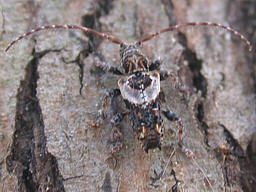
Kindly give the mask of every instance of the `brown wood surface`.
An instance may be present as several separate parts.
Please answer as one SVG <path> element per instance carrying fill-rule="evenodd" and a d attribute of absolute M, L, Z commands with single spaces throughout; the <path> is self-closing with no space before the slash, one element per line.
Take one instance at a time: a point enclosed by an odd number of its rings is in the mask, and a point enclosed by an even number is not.
<path fill-rule="evenodd" d="M 124 108 L 121 99 L 113 100 L 107 112 L 108 117 L 99 128 L 93 128 L 88 125 L 96 116 L 102 104 L 102 99 L 106 90 L 117 87 L 118 77 L 101 71 L 94 64 L 97 54 L 106 62 L 118 66 L 120 61 L 118 45 L 91 35 L 84 34 L 76 31 L 54 30 L 50 32 L 41 32 L 17 43 L 6 53 L 1 51 L 0 64 L 0 191 L 91 191 L 118 192 L 189 191 L 235 191 L 254 192 L 256 185 L 256 150 L 255 51 L 250 52 L 240 40 L 221 30 L 199 27 L 164 34 L 143 44 L 143 51 L 152 60 L 159 58 L 163 61 L 162 69 L 167 69 L 175 71 L 184 84 L 189 87 L 189 94 L 181 94 L 173 87 L 171 79 L 161 83 L 166 102 L 162 104 L 163 109 L 169 109 L 180 115 L 185 126 L 183 145 L 193 151 L 196 160 L 187 158 L 178 145 L 177 124 L 164 120 L 165 126 L 164 144 L 161 151 L 155 150 L 146 154 L 133 134 L 128 117 L 120 124 L 124 139 L 124 147 L 113 156 L 109 155 L 112 144 L 112 134 L 110 122 L 111 115 Z M 83 25 L 115 36 L 124 41 L 131 42 L 145 35 L 179 23 L 199 21 L 209 21 L 231 26 L 249 38 L 250 42 L 255 43 L 256 1 L 229 0 L 145 0 L 141 1 L 129 0 L 65 0 L 47 1 L 31 0 L 27 1 L 9 0 L 1 0 L 1 49 L 5 49 L 9 42 L 30 29 L 44 25 L 55 24 L 74 24 Z M 84 86 L 80 94 L 80 76 Z M 173 172 L 178 180 L 177 191 L 175 187 L 175 180 Z"/>

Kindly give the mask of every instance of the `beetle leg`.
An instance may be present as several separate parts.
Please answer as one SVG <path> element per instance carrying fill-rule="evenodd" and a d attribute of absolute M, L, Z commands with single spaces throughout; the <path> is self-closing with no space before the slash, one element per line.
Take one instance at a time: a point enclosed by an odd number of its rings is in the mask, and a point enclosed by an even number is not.
<path fill-rule="evenodd" d="M 158 59 L 156 60 L 150 64 L 149 69 L 150 71 L 157 70 L 159 69 L 161 64 L 162 64 L 162 61 Z"/>
<path fill-rule="evenodd" d="M 179 127 L 179 141 L 183 140 L 182 139 L 183 133 L 183 128 L 184 128 L 181 120 L 174 112 L 166 110 L 162 110 L 162 113 L 168 120 L 172 121 L 176 121 L 178 123 Z"/>
<path fill-rule="evenodd" d="M 104 114 L 107 108 L 108 100 L 110 97 L 111 99 L 120 95 L 121 95 L 121 93 L 119 89 L 112 89 L 108 91 L 107 92 L 104 98 L 102 110 Z"/>
<path fill-rule="evenodd" d="M 123 73 L 117 68 L 119 67 L 116 67 L 112 66 L 105 62 L 99 59 L 96 60 L 98 61 L 94 61 L 94 64 L 98 67 L 102 69 L 103 71 L 112 73 L 116 75 L 123 75 Z"/>
<path fill-rule="evenodd" d="M 122 146 L 122 135 L 120 131 L 117 127 L 117 126 L 123 119 L 128 113 L 129 112 L 121 112 L 123 113 L 118 113 L 113 116 L 111 120 L 111 123 L 113 131 L 116 141 L 115 145 L 114 146 L 111 151 L 112 154 L 120 150 Z"/>
<path fill-rule="evenodd" d="M 161 81 L 165 80 L 170 77 L 171 77 L 171 79 L 173 83 L 175 88 L 178 88 L 179 91 L 183 93 L 188 92 L 189 88 L 189 87 L 186 86 L 181 83 L 174 72 L 170 71 L 160 71 L 160 79 Z"/>
<path fill-rule="evenodd" d="M 188 158 L 193 159 L 195 158 L 194 153 L 188 148 L 183 145 L 181 144 L 183 143 L 178 144 L 180 145 L 181 150 Z"/>
<path fill-rule="evenodd" d="M 167 111 L 162 110 L 162 114 L 169 120 L 172 121 L 177 121 L 177 122 L 179 126 L 179 145 L 181 149 L 181 150 L 187 157 L 191 159 L 192 158 L 194 158 L 194 154 L 191 150 L 187 148 L 182 144 L 183 128 L 184 128 L 181 120 L 174 112 L 169 111 L 165 110 Z"/>
<path fill-rule="evenodd" d="M 175 73 L 172 71 L 160 71 L 160 79 L 161 81 L 165 80 L 169 77 L 171 77 L 171 78 L 174 83 L 174 84 L 178 84 L 179 83 Z"/>
<path fill-rule="evenodd" d="M 106 117 L 105 112 L 107 108 L 108 100 L 110 97 L 111 99 L 120 95 L 121 95 L 121 93 L 119 89 L 112 89 L 108 91 L 107 92 L 104 98 L 103 103 L 102 109 L 99 112 L 99 114 L 96 120 L 92 122 L 91 121 L 91 126 L 96 127 L 98 127 L 102 122 L 105 118 Z"/>

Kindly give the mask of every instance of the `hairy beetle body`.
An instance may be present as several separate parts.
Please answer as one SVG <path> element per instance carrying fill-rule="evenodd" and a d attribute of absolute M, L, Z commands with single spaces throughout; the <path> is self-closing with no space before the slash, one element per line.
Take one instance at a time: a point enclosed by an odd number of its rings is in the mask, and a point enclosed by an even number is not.
<path fill-rule="evenodd" d="M 161 146 L 162 128 L 162 120 L 160 110 L 159 94 L 160 92 L 160 77 L 159 73 L 145 72 L 136 72 L 136 73 L 124 78 L 120 79 L 118 82 L 122 97 L 123 98 L 127 108 L 130 110 L 130 119 L 132 123 L 133 130 L 136 134 L 138 139 L 142 142 L 142 145 L 146 152 L 150 149 L 158 147 L 160 150 Z"/>

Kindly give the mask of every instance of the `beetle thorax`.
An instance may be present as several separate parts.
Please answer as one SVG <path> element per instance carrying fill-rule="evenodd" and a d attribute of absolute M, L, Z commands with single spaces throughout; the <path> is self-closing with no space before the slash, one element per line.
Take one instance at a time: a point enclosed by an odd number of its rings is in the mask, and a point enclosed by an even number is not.
<path fill-rule="evenodd" d="M 132 74 L 130 73 L 140 72 L 145 71 L 143 72 L 149 71 L 149 63 L 147 57 L 142 53 L 140 49 L 139 44 L 122 44 L 120 48 L 121 64 L 121 66 L 126 74 Z"/>

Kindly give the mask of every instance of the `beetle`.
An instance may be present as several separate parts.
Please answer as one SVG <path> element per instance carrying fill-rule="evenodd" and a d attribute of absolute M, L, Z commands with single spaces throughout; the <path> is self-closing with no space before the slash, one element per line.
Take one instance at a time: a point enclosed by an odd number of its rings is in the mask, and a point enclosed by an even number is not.
<path fill-rule="evenodd" d="M 119 150 L 122 146 L 122 135 L 117 126 L 128 114 L 132 123 L 132 128 L 136 136 L 140 141 L 143 148 L 147 153 L 149 149 L 161 148 L 163 133 L 164 132 L 162 115 L 171 121 L 176 121 L 179 126 L 179 141 L 182 142 L 183 132 L 183 124 L 181 118 L 173 112 L 168 110 L 163 110 L 161 107 L 161 99 L 160 95 L 161 91 L 161 82 L 171 76 L 174 86 L 181 90 L 182 86 L 178 81 L 173 72 L 167 71 L 157 72 L 162 62 L 158 60 L 152 62 L 142 53 L 140 47 L 142 43 L 151 39 L 163 33 L 177 30 L 181 28 L 192 26 L 194 27 L 201 26 L 215 27 L 223 29 L 233 34 L 239 38 L 248 46 L 249 50 L 253 49 L 250 42 L 241 34 L 227 26 L 215 23 L 203 22 L 191 22 L 193 23 L 178 24 L 155 33 L 147 35 L 135 42 L 131 43 L 124 42 L 113 36 L 102 33 L 89 28 L 76 25 L 50 25 L 37 28 L 26 33 L 10 43 L 5 50 L 6 52 L 18 41 L 30 35 L 39 31 L 55 29 L 74 29 L 93 34 L 102 38 L 107 39 L 112 43 L 119 44 L 120 48 L 120 56 L 121 58 L 120 67 L 109 66 L 101 62 L 96 65 L 101 68 L 106 72 L 110 72 L 116 75 L 122 76 L 118 81 L 118 89 L 109 90 L 105 96 L 103 101 L 102 114 L 96 121 L 92 122 L 92 126 L 96 127 L 100 125 L 105 116 L 105 112 L 107 107 L 108 99 L 121 96 L 126 106 L 127 111 L 115 114 L 111 119 L 112 128 L 114 133 L 116 142 L 111 151 L 113 153 Z M 185 153 L 189 156 L 193 155 L 189 150 L 185 150 Z"/>
<path fill-rule="evenodd" d="M 107 101 L 109 97 L 116 97 L 121 95 L 128 111 L 115 114 L 111 120 L 112 127 L 116 137 L 117 141 L 115 145 L 112 149 L 112 152 L 118 151 L 122 145 L 122 137 L 121 132 L 117 129 L 117 124 L 121 122 L 126 115 L 129 115 L 132 125 L 132 129 L 141 143 L 143 148 L 147 153 L 149 149 L 157 148 L 161 149 L 161 141 L 163 134 L 163 125 L 162 114 L 169 120 L 178 122 L 179 126 L 179 136 L 181 140 L 183 127 L 181 119 L 173 112 L 161 109 L 160 86 L 160 81 L 164 80 L 171 75 L 175 84 L 178 84 L 176 77 L 172 72 L 165 71 L 157 72 L 154 70 L 158 69 L 161 64 L 159 60 L 151 62 L 148 59 L 140 50 L 140 42 L 136 42 L 134 43 L 123 43 L 120 47 L 121 67 L 123 72 L 119 71 L 118 74 L 123 75 L 118 81 L 118 89 L 110 90 L 105 97 L 104 100 L 102 112 L 104 118 L 104 113 L 106 109 Z M 99 121 L 93 122 L 93 126 L 99 126 L 101 119 L 97 120 Z M 119 69 L 111 69 L 116 73 Z"/>

